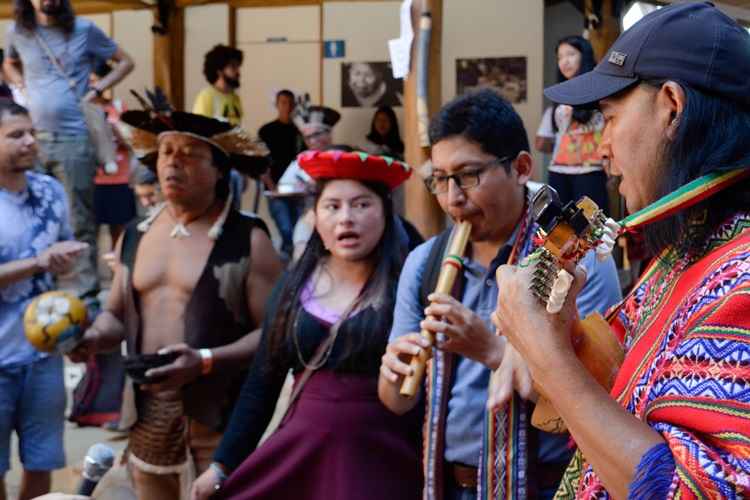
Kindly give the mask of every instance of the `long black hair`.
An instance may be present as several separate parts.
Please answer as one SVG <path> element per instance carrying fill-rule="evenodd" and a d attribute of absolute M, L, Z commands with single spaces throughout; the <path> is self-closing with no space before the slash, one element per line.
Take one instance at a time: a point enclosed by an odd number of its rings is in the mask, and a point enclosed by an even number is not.
<path fill-rule="evenodd" d="M 383 234 L 369 258 L 374 265 L 372 273 L 359 296 L 348 310 L 352 314 L 369 307 L 376 310 L 374 323 L 368 324 L 368 328 L 374 335 L 342 335 L 346 340 L 345 354 L 339 359 L 337 365 L 348 362 L 352 356 L 365 361 L 380 358 L 391 328 L 395 303 L 396 286 L 405 255 L 396 229 L 392 199 L 388 187 L 381 183 L 362 181 L 362 184 L 375 193 L 383 203 L 385 222 Z M 322 260 L 330 255 L 317 231 L 314 230 L 303 254 L 290 270 L 287 278 L 280 292 L 274 318 L 269 323 L 271 331 L 268 336 L 272 362 L 274 366 L 282 362 L 288 354 L 284 348 L 285 342 L 293 335 L 297 317 L 301 309 L 301 295 L 305 285 Z M 332 180 L 321 180 L 316 183 L 315 200 L 316 206 L 325 187 Z"/>
<path fill-rule="evenodd" d="M 558 51 L 561 45 L 566 44 L 571 46 L 577 50 L 581 55 L 580 67 L 574 77 L 588 72 L 594 69 L 596 63 L 593 48 L 588 40 L 579 35 L 574 35 L 565 37 L 559 40 L 555 48 L 555 57 L 557 57 Z M 574 107 L 572 118 L 575 122 L 582 124 L 588 123 L 595 111 L 590 107 Z M 557 124 L 554 118 L 556 109 L 559 104 L 554 104 L 551 117 L 553 129 L 556 134 L 558 130 Z M 561 83 L 567 80 L 560 70 L 558 63 L 557 68 L 557 82 Z"/>
<path fill-rule="evenodd" d="M 33 31 L 37 28 L 36 15 L 34 7 L 30 0 L 14 0 L 14 15 L 16 26 L 26 31 Z M 56 24 L 66 35 L 72 34 L 75 26 L 75 13 L 69 0 L 60 0 L 60 12 L 55 16 Z"/>
<path fill-rule="evenodd" d="M 725 171 L 738 168 L 750 168 L 750 110 L 726 99 L 708 94 L 680 83 L 686 97 L 684 109 L 679 117 L 674 139 L 664 144 L 662 171 L 657 174 L 661 179 L 658 196 L 663 196 L 712 171 Z M 674 216 L 646 227 L 643 233 L 651 250 L 655 252 L 675 242 L 680 251 L 700 257 L 705 251 L 708 237 L 733 213 L 750 210 L 750 181 L 743 181 Z M 662 82 L 650 82 L 651 86 L 661 86 Z"/>
<path fill-rule="evenodd" d="M 389 106 L 382 106 L 377 109 L 372 118 L 370 132 L 367 136 L 367 139 L 375 144 L 387 146 L 392 153 L 401 156 L 404 152 L 404 144 L 401 138 L 397 117 L 393 109 Z M 391 124 L 391 128 L 385 137 L 381 136 L 377 131 L 375 127 L 375 121 L 378 114 L 385 114 L 388 118 Z"/>

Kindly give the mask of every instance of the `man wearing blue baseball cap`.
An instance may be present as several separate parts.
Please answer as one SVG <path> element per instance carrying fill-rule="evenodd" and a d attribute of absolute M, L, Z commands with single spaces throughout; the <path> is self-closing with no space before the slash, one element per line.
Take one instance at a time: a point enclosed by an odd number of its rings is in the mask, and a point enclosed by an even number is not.
<path fill-rule="evenodd" d="M 500 285 L 496 324 L 522 356 L 539 391 L 549 399 L 570 430 L 578 449 L 556 498 L 742 498 L 750 496 L 750 182 L 750 35 L 708 2 L 675 4 L 650 14 L 620 36 L 594 71 L 547 89 L 545 94 L 555 102 L 575 105 L 598 105 L 607 120 L 599 152 L 608 160 L 610 174 L 621 176 L 620 190 L 632 215 L 621 222 L 623 229 L 639 229 L 658 255 L 630 296 L 609 315 L 611 334 L 617 335 L 626 352 L 609 395 L 581 365 L 570 339 L 577 315 L 574 299 L 585 280 L 585 273 L 576 270 L 576 279 L 560 314 L 548 314 L 528 289 L 535 264 L 524 268 L 504 267 L 497 272 Z"/>

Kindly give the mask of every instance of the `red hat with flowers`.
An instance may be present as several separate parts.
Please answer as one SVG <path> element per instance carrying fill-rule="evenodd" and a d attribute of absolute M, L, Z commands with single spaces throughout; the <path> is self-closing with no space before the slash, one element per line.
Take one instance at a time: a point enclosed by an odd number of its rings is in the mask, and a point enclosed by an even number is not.
<path fill-rule="evenodd" d="M 314 179 L 349 179 L 362 181 L 377 182 L 387 185 L 391 191 L 399 186 L 410 177 L 412 170 L 407 164 L 386 156 L 373 155 L 363 152 L 347 152 L 339 150 L 318 151 L 310 150 L 300 154 L 297 159 L 299 166 Z"/>

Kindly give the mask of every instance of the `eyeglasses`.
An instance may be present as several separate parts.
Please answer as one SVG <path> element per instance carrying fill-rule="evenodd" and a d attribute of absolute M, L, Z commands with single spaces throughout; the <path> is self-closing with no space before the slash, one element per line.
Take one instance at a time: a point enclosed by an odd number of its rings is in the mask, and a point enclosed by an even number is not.
<path fill-rule="evenodd" d="M 453 179 L 457 186 L 464 191 L 475 187 L 480 184 L 481 176 L 485 171 L 494 166 L 501 165 L 513 160 L 513 156 L 508 156 L 501 158 L 492 160 L 487 162 L 470 164 L 465 168 L 457 173 L 449 175 L 432 175 L 425 179 L 425 184 L 428 190 L 435 195 L 444 193 L 448 191 L 450 179 Z"/>

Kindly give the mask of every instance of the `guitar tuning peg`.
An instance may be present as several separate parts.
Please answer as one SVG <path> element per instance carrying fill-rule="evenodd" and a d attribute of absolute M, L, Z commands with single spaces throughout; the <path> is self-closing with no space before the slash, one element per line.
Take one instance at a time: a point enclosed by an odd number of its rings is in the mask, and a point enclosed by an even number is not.
<path fill-rule="evenodd" d="M 548 313 L 555 314 L 561 310 L 574 280 L 573 276 L 565 270 L 561 270 L 557 276 L 552 287 L 546 309 Z"/>
<path fill-rule="evenodd" d="M 546 305 L 549 299 L 550 293 L 550 289 L 545 287 L 532 287 L 531 291 L 534 296 L 543 304 L 541 305 Z"/>

